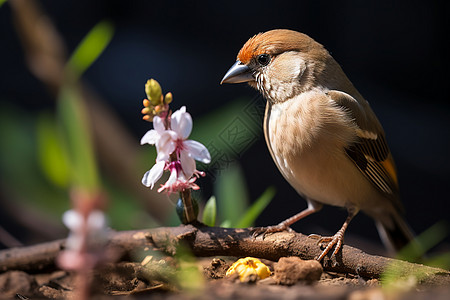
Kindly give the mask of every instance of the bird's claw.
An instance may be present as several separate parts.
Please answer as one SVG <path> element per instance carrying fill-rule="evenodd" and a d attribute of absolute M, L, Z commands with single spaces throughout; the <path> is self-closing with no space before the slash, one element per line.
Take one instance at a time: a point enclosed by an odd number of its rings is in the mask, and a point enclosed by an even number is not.
<path fill-rule="evenodd" d="M 335 236 L 327 237 L 321 237 L 317 235 L 313 235 L 312 239 L 313 238 L 318 239 L 317 244 L 319 244 L 322 246 L 326 245 L 325 249 L 322 252 L 317 258 L 317 261 L 321 261 L 330 251 L 333 247 L 335 247 L 333 253 L 332 251 L 331 257 L 335 256 L 341 248 L 343 243 L 343 236 L 344 235 L 339 232 L 334 235 Z"/>

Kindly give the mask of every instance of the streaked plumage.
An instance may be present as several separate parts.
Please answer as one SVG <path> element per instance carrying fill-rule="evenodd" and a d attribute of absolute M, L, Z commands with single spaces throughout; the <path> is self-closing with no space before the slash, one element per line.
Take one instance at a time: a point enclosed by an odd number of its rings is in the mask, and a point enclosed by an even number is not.
<path fill-rule="evenodd" d="M 289 30 L 274 30 L 256 35 L 246 42 L 239 52 L 236 63 L 228 72 L 222 81 L 226 83 L 247 82 L 260 91 L 267 100 L 264 127 L 265 138 L 270 152 L 279 170 L 286 179 L 308 202 L 308 208 L 300 213 L 276 226 L 265 228 L 266 232 L 283 230 L 296 221 L 320 209 L 323 204 L 346 207 L 350 215 L 339 232 L 331 238 L 322 238 L 320 242 L 329 242 L 325 251 L 318 259 L 322 259 L 332 247 L 336 246 L 334 253 L 339 250 L 347 225 L 358 211 L 362 210 L 375 219 L 383 240 L 393 248 L 399 249 L 413 238 L 401 215 L 402 207 L 398 195 L 398 182 L 395 165 L 386 141 L 383 129 L 367 101 L 360 95 L 337 63 L 323 46 L 304 34 Z"/>

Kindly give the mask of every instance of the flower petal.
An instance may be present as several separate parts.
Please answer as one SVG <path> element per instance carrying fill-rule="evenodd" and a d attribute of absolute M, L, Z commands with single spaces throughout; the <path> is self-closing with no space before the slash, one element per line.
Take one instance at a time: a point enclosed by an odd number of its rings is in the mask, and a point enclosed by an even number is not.
<path fill-rule="evenodd" d="M 192 140 L 187 140 L 183 142 L 183 144 L 187 152 L 189 152 L 190 156 L 196 160 L 206 164 L 211 162 L 211 159 L 210 154 L 208 150 L 204 145 L 199 142 Z"/>
<path fill-rule="evenodd" d="M 166 130 L 165 126 L 164 125 L 163 119 L 158 116 L 154 116 L 153 121 L 153 126 L 156 131 L 160 134 Z"/>
<path fill-rule="evenodd" d="M 155 183 L 160 179 L 163 173 L 165 164 L 165 161 L 158 161 L 151 169 L 144 174 L 142 181 L 143 184 L 148 187 L 153 188 Z"/>
<path fill-rule="evenodd" d="M 196 164 L 194 158 L 191 157 L 187 151 L 183 150 L 180 153 L 180 159 L 181 167 L 186 177 L 186 179 L 189 179 L 194 173 L 196 169 Z"/>
<path fill-rule="evenodd" d="M 76 211 L 72 209 L 67 211 L 63 214 L 63 215 L 62 219 L 64 224 L 72 231 L 76 231 L 81 228 L 83 221 L 82 216 Z"/>
<path fill-rule="evenodd" d="M 105 215 L 102 211 L 98 210 L 94 210 L 89 214 L 87 222 L 89 230 L 93 230 L 91 231 L 97 230 L 105 229 L 107 222 Z"/>
<path fill-rule="evenodd" d="M 171 171 L 171 173 L 166 183 L 164 184 L 169 186 L 175 184 L 178 178 L 178 172 L 176 168 L 173 168 Z"/>
<path fill-rule="evenodd" d="M 160 136 L 158 132 L 155 130 L 149 130 L 142 138 L 140 144 L 141 142 L 141 146 L 142 145 L 146 143 L 153 145 L 154 144 L 157 142 Z"/>
<path fill-rule="evenodd" d="M 186 112 L 186 107 L 184 106 L 179 110 L 178 110 L 172 114 L 171 121 L 171 129 L 177 133 L 179 138 L 183 139 L 187 139 L 189 136 L 192 130 L 193 125 L 192 118 L 190 114 Z"/>
<path fill-rule="evenodd" d="M 157 161 L 168 161 L 171 153 L 175 151 L 176 143 L 175 144 L 176 137 L 176 133 L 170 130 L 166 130 L 168 131 L 163 132 L 160 137 L 157 143 L 156 142 L 157 154 Z"/>

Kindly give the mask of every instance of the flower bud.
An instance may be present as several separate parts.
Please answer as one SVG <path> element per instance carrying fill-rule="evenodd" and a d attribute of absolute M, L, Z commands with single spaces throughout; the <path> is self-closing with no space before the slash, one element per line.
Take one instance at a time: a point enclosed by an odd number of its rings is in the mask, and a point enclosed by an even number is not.
<path fill-rule="evenodd" d="M 155 106 L 161 103 L 162 91 L 160 84 L 155 80 L 153 79 L 149 79 L 146 84 L 145 87 L 145 91 L 149 100 L 150 100 L 151 104 Z"/>
<path fill-rule="evenodd" d="M 154 111 L 156 115 L 159 115 L 163 108 L 161 105 L 158 105 L 154 107 Z"/>
<path fill-rule="evenodd" d="M 144 99 L 143 102 L 143 106 L 145 107 L 149 107 L 150 105 L 150 101 L 148 99 Z"/>
<path fill-rule="evenodd" d="M 170 104 L 172 102 L 173 98 L 173 96 L 171 92 L 169 92 L 165 95 L 164 102 L 166 104 Z"/>
<path fill-rule="evenodd" d="M 148 107 L 144 107 L 141 111 L 141 113 L 145 115 L 150 113 L 151 111 L 152 110 Z"/>

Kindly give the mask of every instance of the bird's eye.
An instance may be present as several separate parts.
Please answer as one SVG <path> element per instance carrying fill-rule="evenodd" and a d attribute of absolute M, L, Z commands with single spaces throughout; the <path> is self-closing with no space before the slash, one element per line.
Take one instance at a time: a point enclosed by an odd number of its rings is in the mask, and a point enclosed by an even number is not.
<path fill-rule="evenodd" d="M 259 54 L 261 55 L 257 56 L 257 60 L 260 65 L 265 66 L 270 62 L 270 56 L 267 54 Z"/>

